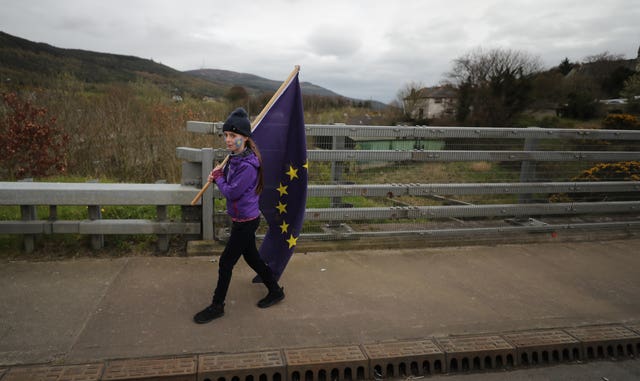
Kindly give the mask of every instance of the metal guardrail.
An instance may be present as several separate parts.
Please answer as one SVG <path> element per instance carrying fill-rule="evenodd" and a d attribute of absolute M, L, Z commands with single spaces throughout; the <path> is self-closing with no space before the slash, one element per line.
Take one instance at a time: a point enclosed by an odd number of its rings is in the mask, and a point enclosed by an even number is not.
<path fill-rule="evenodd" d="M 167 207 L 171 205 L 188 205 L 197 192 L 195 188 L 174 184 L 123 184 L 77 183 L 15 182 L 0 182 L 0 205 L 12 205 L 21 207 L 21 220 L 13 221 L 0 221 L 0 234 L 24 234 L 24 247 L 27 252 L 34 250 L 35 234 L 86 234 L 91 236 L 91 245 L 94 250 L 104 247 L 104 235 L 153 234 L 158 236 L 157 242 L 159 250 L 164 251 L 168 250 L 170 234 L 183 234 L 200 235 L 201 222 L 172 221 L 168 220 Z M 157 218 L 153 220 L 135 219 L 103 219 L 101 209 L 108 205 L 155 205 Z M 57 207 L 63 205 L 88 206 L 88 220 L 58 220 Z M 46 220 L 38 219 L 35 207 L 39 205 L 49 206 L 49 215 Z"/>
<path fill-rule="evenodd" d="M 431 139 L 454 138 L 485 138 L 492 139 L 496 138 L 517 139 L 581 139 L 604 140 L 640 140 L 640 132 L 628 130 L 563 129 L 555 129 L 535 127 L 521 128 L 493 127 L 450 127 L 428 126 L 379 126 L 357 125 L 335 125 L 305 124 L 306 136 L 347 137 L 381 137 L 397 139 L 411 139 L 416 138 Z M 196 133 L 216 135 L 222 134 L 222 122 L 208 122 L 188 121 L 187 126 L 187 131 Z"/>
<path fill-rule="evenodd" d="M 531 194 L 579 193 L 632 193 L 640 191 L 640 181 L 566 182 L 538 182 L 535 177 L 535 163 L 548 161 L 569 162 L 608 162 L 640 160 L 640 153 L 635 151 L 546 151 L 537 149 L 537 140 L 599 140 L 617 142 L 624 146 L 629 141 L 640 141 L 640 131 L 524 128 L 492 128 L 413 126 L 356 126 L 311 124 L 304 126 L 309 137 L 331 137 L 332 150 L 314 149 L 307 151 L 310 162 L 331 162 L 331 178 L 335 184 L 310 184 L 307 197 L 331 198 L 331 208 L 307 208 L 306 219 L 310 222 L 330 222 L 332 226 L 350 221 L 372 221 L 433 220 L 453 218 L 497 218 L 543 216 L 574 216 L 582 214 L 640 214 L 640 201 L 620 201 L 553 203 L 532 202 Z M 217 189 L 209 188 L 202 199 L 199 222 L 167 221 L 167 205 L 188 205 L 213 167 L 213 162 L 222 160 L 227 154 L 226 150 L 177 147 L 176 154 L 183 162 L 182 184 L 114 184 L 0 183 L 0 205 L 20 205 L 22 221 L 0 221 L 0 234 L 25 234 L 25 247 L 33 249 L 33 234 L 75 233 L 92 235 L 92 247 L 101 248 L 104 234 L 157 234 L 159 247 L 166 250 L 169 234 L 199 234 L 204 239 L 214 239 L 215 223 L 222 216 L 214 210 L 214 198 L 221 196 Z M 465 161 L 522 162 L 520 182 L 477 183 L 397 184 L 340 184 L 344 162 L 461 162 Z M 639 229 L 639 222 L 608 221 L 593 223 L 547 223 L 518 226 L 420 229 L 405 228 L 392 231 L 364 231 L 327 229 L 323 232 L 303 232 L 302 239 L 334 239 L 377 237 L 386 235 L 443 237 L 447 236 L 503 234 L 514 231 L 539 232 L 554 229 Z M 523 150 L 378 150 L 372 151 L 344 149 L 346 137 L 388 138 L 393 140 L 416 139 L 513 139 L 522 141 Z M 396 197 L 411 196 L 443 200 L 442 195 L 491 195 L 520 194 L 519 203 L 478 205 L 454 202 L 450 205 L 423 206 L 343 207 L 342 197 L 356 196 L 384 198 L 393 201 Z M 156 205 L 158 218 L 154 220 L 107 220 L 102 218 L 99 208 L 104 205 Z M 56 205 L 88 205 L 89 219 L 81 221 L 59 221 L 56 214 Z M 223 123 L 187 122 L 187 130 L 197 133 L 221 134 Z M 50 205 L 50 219 L 37 220 L 35 205 Z"/>
<path fill-rule="evenodd" d="M 306 209 L 305 220 L 309 221 L 362 220 L 378 219 L 385 220 L 432 218 L 450 218 L 493 217 L 497 216 L 510 217 L 554 215 L 568 215 L 614 213 L 631 213 L 640 212 L 640 201 L 617 202 L 554 203 L 542 204 L 508 204 L 486 205 L 455 205 L 433 206 L 383 207 L 343 208 L 320 208 Z"/>
<path fill-rule="evenodd" d="M 309 161 L 324 162 L 340 162 L 355 161 L 364 162 L 368 161 L 375 162 L 400 162 L 404 161 L 427 162 L 453 162 L 486 161 L 559 161 L 612 162 L 634 160 L 638 159 L 638 152 L 564 151 L 475 151 L 453 150 L 408 151 L 376 150 L 359 151 L 355 150 L 308 150 L 308 157 Z M 178 147 L 176 151 L 177 157 L 183 160 L 191 162 L 201 162 L 201 151 L 193 148 Z M 222 160 L 228 152 L 222 149 L 213 149 L 214 160 Z"/>
<path fill-rule="evenodd" d="M 536 127 L 520 128 L 490 127 L 450 127 L 428 126 L 371 126 L 359 125 L 355 126 L 343 125 L 329 125 L 307 124 L 306 129 L 307 136 L 354 137 L 382 137 L 398 139 L 412 139 L 416 138 L 429 139 L 460 138 L 503 139 L 588 139 L 615 140 L 639 140 L 639 131 L 617 130 L 567 129 L 552 129 Z"/>
<path fill-rule="evenodd" d="M 563 203 L 552 204 L 532 202 L 531 194 L 580 193 L 631 193 L 640 190 L 640 181 L 572 182 L 537 182 L 535 176 L 535 162 L 595 162 L 599 163 L 640 160 L 640 152 L 623 150 L 591 151 L 555 151 L 538 149 L 538 142 L 543 140 L 616 141 L 622 143 L 640 140 L 640 131 L 575 129 L 472 127 L 327 125 L 309 124 L 304 127 L 308 137 L 331 137 L 331 149 L 313 149 L 308 151 L 309 162 L 331 162 L 331 185 L 310 184 L 307 197 L 328 197 L 332 200 L 330 208 L 311 208 L 306 211 L 306 221 L 328 221 L 332 224 L 349 221 L 385 220 L 389 221 L 448 218 L 499 217 L 522 217 L 550 215 L 574 216 L 581 214 L 634 213 L 639 211 L 637 202 Z M 340 184 L 344 163 L 351 162 L 478 162 L 522 162 L 520 182 L 487 183 L 403 184 Z M 522 150 L 358 150 L 345 149 L 345 138 L 365 138 L 399 140 L 422 139 L 426 140 L 451 139 L 470 139 L 475 142 L 484 139 L 507 139 L 522 142 Z M 519 203 L 495 205 L 457 205 L 429 206 L 404 206 L 353 208 L 342 208 L 341 198 L 349 196 L 380 197 L 393 198 L 403 196 L 411 196 L 439 198 L 443 195 L 484 195 L 489 194 L 520 194 Z M 400 231 L 384 232 L 332 231 L 321 233 L 302 233 L 303 238 L 329 239 L 333 236 L 365 237 L 371 235 L 422 234 L 439 235 L 445 230 L 435 229 L 430 230 L 406 229 Z M 218 135 L 222 134 L 222 123 L 187 122 L 187 131 Z M 199 149 L 178 147 L 177 156 L 188 162 L 200 162 Z M 490 233 L 503 234 L 504 227 L 459 229 L 460 234 L 486 234 Z M 637 228 L 638 224 L 613 222 L 590 224 L 588 228 L 614 226 L 621 228 Z M 508 227 L 512 230 L 540 231 L 542 224 L 550 227 L 549 223 Z M 211 156 L 220 161 L 226 154 L 226 150 L 212 150 Z M 567 226 L 576 229 L 587 224 L 572 223 L 552 226 Z M 221 197 L 216 189 L 212 196 Z"/>
<path fill-rule="evenodd" d="M 567 193 L 572 192 L 579 193 L 602 192 L 633 192 L 640 191 L 640 182 L 632 181 L 608 181 L 604 182 L 550 182 L 528 183 L 502 183 L 424 184 L 360 184 L 338 185 L 308 185 L 308 197 L 333 197 L 356 196 L 383 197 L 414 196 L 455 195 L 484 194 L 516 194 L 539 193 Z"/>

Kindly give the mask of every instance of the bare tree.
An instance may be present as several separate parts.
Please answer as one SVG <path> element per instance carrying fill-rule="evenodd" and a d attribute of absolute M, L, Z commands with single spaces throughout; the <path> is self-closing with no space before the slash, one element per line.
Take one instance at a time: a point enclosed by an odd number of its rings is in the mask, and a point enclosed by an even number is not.
<path fill-rule="evenodd" d="M 539 57 L 520 51 L 508 49 L 494 49 L 487 51 L 478 48 L 452 61 L 454 66 L 447 75 L 453 85 L 458 87 L 459 93 L 457 117 L 459 121 L 479 125 L 491 125 L 502 126 L 510 123 L 514 116 L 525 108 L 530 101 L 531 83 L 533 76 L 542 70 L 543 66 Z"/>
<path fill-rule="evenodd" d="M 487 51 L 478 48 L 456 59 L 455 58 L 453 69 L 447 74 L 454 84 L 459 85 L 463 83 L 469 83 L 476 86 L 484 84 L 501 77 L 505 75 L 512 75 L 518 78 L 532 75 L 541 71 L 543 66 L 539 57 L 531 55 L 525 52 L 508 49 L 494 49 Z"/>
<path fill-rule="evenodd" d="M 624 55 L 620 54 L 612 54 L 607 51 L 601 53 L 593 55 L 588 56 L 583 59 L 583 63 L 594 63 L 603 62 L 618 61 L 624 59 Z"/>
<path fill-rule="evenodd" d="M 420 98 L 420 90 L 425 86 L 419 82 L 412 81 L 407 83 L 397 92 L 396 99 L 398 103 L 402 106 L 404 114 L 407 116 L 411 115 L 417 104 Z"/>
<path fill-rule="evenodd" d="M 635 72 L 626 62 L 623 54 L 612 54 L 607 51 L 594 55 L 588 56 L 584 58 L 581 73 L 584 76 L 589 77 L 599 85 L 599 88 L 594 92 L 594 96 L 598 98 L 617 97 L 624 86 L 625 80 L 632 76 Z"/>

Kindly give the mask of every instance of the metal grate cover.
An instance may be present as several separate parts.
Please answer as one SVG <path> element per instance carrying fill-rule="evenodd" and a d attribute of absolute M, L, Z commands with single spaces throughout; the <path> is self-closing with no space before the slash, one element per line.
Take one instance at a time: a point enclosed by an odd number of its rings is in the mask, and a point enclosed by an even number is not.
<path fill-rule="evenodd" d="M 369 362 L 367 358 L 361 350 L 359 346 L 344 346 L 340 347 L 330 347 L 298 349 L 285 349 L 284 352 L 289 381 L 297 381 L 301 380 L 310 381 L 336 379 L 354 379 L 363 380 L 369 378 L 368 372 Z"/>
<path fill-rule="evenodd" d="M 403 376 L 421 376 L 433 373 L 442 373 L 445 362 L 445 353 L 437 346 L 433 340 L 420 340 L 418 341 L 406 341 L 370 344 L 363 345 L 363 349 L 365 353 L 370 360 L 369 372 L 377 378 L 385 378 L 392 377 L 396 375 Z"/>
<path fill-rule="evenodd" d="M 516 347 L 518 355 L 518 363 L 523 366 L 532 365 L 543 363 L 576 361 L 580 359 L 581 349 L 581 345 L 578 340 L 562 330 L 533 330 L 535 331 L 516 332 L 503 335 L 504 338 Z"/>
<path fill-rule="evenodd" d="M 569 328 L 564 330 L 577 339 L 581 341 L 583 350 L 583 358 L 588 359 L 620 358 L 631 357 L 638 354 L 636 349 L 640 343 L 640 334 L 637 333 L 621 325 L 602 325 L 598 326 L 589 326 Z"/>
<path fill-rule="evenodd" d="M 509 368 L 516 365 L 516 349 L 499 335 L 488 335 L 486 336 L 466 336 L 442 338 L 436 340 L 446 354 L 447 366 L 447 371 L 451 372 L 500 368 Z"/>
<path fill-rule="evenodd" d="M 254 380 L 278 381 L 284 379 L 286 372 L 286 368 L 282 355 L 280 351 L 267 351 L 263 352 L 232 354 L 208 355 L 203 355 L 199 356 L 198 367 L 198 381 L 217 381 L 221 379 L 230 380 L 236 378 L 243 380 L 250 376 Z"/>
<path fill-rule="evenodd" d="M 137 380 L 151 380 L 158 381 L 162 380 L 173 381 L 193 381 L 197 372 L 196 365 L 196 356 L 190 356 L 192 357 L 170 358 L 118 360 L 109 362 L 105 370 L 102 380 Z"/>
<path fill-rule="evenodd" d="M 0 371 L 0 377 L 4 381 L 37 381 L 41 380 L 70 381 L 99 381 L 104 368 L 104 364 L 87 364 L 85 365 L 51 366 L 33 366 L 13 368 L 8 371 L 6 375 L 2 378 L 2 371 Z"/>

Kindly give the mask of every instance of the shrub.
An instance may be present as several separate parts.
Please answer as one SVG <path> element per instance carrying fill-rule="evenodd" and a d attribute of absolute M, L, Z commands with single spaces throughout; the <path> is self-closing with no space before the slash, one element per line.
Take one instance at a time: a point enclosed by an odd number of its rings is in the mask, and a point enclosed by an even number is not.
<path fill-rule="evenodd" d="M 584 171 L 572 179 L 575 181 L 640 181 L 640 162 L 636 161 L 626 161 L 628 162 L 608 163 L 601 163 L 589 169 Z"/>
<path fill-rule="evenodd" d="M 35 107 L 30 101 L 20 99 L 16 93 L 6 93 L 2 95 L 3 101 L 3 107 L 0 119 L 0 135 L 2 139 L 0 146 L 0 160 L 1 166 L 0 177 L 11 179 L 19 179 L 32 176 L 43 176 L 58 172 L 63 172 L 66 168 L 66 152 L 69 140 L 69 136 L 56 127 L 56 119 L 47 115 L 47 109 Z"/>
<path fill-rule="evenodd" d="M 628 162 L 608 163 L 601 163 L 589 169 L 585 170 L 571 180 L 579 182 L 582 181 L 588 182 L 605 181 L 640 181 L 640 161 L 626 161 Z M 634 200 L 639 198 L 637 192 L 603 193 L 593 192 L 595 193 L 583 193 L 555 194 L 550 196 L 549 201 L 554 202 L 587 201 L 613 201 Z"/>
<path fill-rule="evenodd" d="M 603 120 L 603 127 L 607 129 L 613 129 L 628 130 L 639 129 L 640 125 L 636 117 L 632 115 L 628 114 L 610 114 Z"/>

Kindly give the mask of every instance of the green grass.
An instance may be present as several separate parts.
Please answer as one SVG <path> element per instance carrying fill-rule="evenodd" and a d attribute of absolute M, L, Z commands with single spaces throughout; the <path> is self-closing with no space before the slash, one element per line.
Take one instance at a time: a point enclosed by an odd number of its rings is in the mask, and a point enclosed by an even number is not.
<path fill-rule="evenodd" d="M 341 200 L 344 203 L 352 204 L 355 208 L 368 207 L 372 207 L 388 205 L 391 203 L 382 198 L 370 198 L 358 196 L 350 196 L 348 197 L 342 197 Z M 307 208 L 331 208 L 331 198 L 327 197 L 311 197 L 307 199 Z"/>

